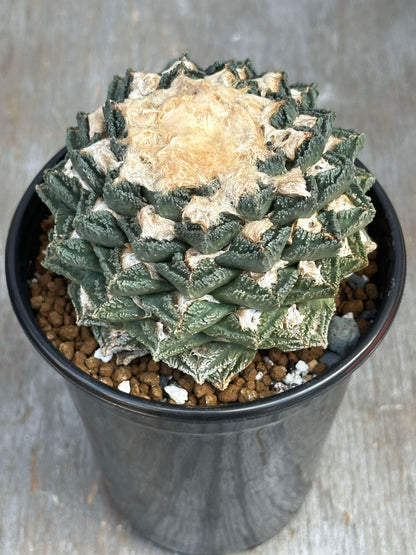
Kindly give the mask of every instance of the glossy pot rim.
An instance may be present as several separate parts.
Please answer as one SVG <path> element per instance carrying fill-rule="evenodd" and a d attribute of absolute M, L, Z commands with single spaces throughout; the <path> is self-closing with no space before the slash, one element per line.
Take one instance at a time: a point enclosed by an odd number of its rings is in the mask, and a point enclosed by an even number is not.
<path fill-rule="evenodd" d="M 44 170 L 53 166 L 64 157 L 67 148 L 63 148 L 48 161 L 29 186 L 17 207 L 10 226 L 6 248 L 6 275 L 10 298 L 17 317 L 25 333 L 41 355 L 65 378 L 91 395 L 124 410 L 148 416 L 192 422 L 222 420 L 226 421 L 260 417 L 271 412 L 279 412 L 301 403 L 308 402 L 353 373 L 367 358 L 381 342 L 391 325 L 397 312 L 403 293 L 406 271 L 406 258 L 404 238 L 397 215 L 389 199 L 380 184 L 376 181 L 369 193 L 387 222 L 391 238 L 391 253 L 392 275 L 374 322 L 365 336 L 361 338 L 355 348 L 334 367 L 307 383 L 271 397 L 250 402 L 210 407 L 191 407 L 171 404 L 142 398 L 124 393 L 93 378 L 78 368 L 63 355 L 46 337 L 38 325 L 31 307 L 28 291 L 28 276 L 26 271 L 26 280 L 22 279 L 22 264 L 19 252 L 22 241 L 21 227 L 28 209 L 36 196 L 35 186 L 41 182 Z M 357 161 L 357 165 L 364 168 L 363 164 Z"/>

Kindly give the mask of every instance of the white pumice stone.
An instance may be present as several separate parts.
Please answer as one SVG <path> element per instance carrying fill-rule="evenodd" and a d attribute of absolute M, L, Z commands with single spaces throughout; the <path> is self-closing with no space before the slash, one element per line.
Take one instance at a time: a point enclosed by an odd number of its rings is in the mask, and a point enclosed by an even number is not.
<path fill-rule="evenodd" d="M 299 360 L 296 364 L 295 369 L 296 367 L 296 372 L 302 376 L 306 375 L 309 371 L 309 367 L 307 363 L 302 360 Z"/>
<path fill-rule="evenodd" d="M 113 355 L 104 356 L 100 347 L 94 353 L 94 357 L 100 360 L 105 363 L 109 362 L 112 358 Z"/>
<path fill-rule="evenodd" d="M 284 377 L 282 381 L 287 385 L 289 386 L 293 386 L 300 385 L 304 383 L 303 377 L 299 374 L 293 373 L 295 372 L 290 372 Z"/>
<path fill-rule="evenodd" d="M 183 388 L 173 384 L 171 384 L 166 386 L 165 385 L 164 389 L 171 399 L 177 404 L 181 405 L 185 403 L 188 399 L 188 392 Z"/>
<path fill-rule="evenodd" d="M 117 389 L 125 393 L 127 393 L 129 394 L 131 389 L 129 380 L 124 380 L 126 381 L 122 381 L 118 386 Z"/>
<path fill-rule="evenodd" d="M 289 386 L 282 382 L 276 382 L 273 386 L 276 392 L 280 393 L 289 389 Z"/>

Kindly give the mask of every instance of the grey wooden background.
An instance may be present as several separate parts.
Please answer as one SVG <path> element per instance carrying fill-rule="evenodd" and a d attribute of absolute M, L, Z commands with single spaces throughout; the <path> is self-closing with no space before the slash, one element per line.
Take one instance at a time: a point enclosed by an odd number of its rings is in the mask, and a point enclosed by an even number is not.
<path fill-rule="evenodd" d="M 74 124 L 76 110 L 90 111 L 102 103 L 110 77 L 129 68 L 160 71 L 167 61 L 186 51 L 202 66 L 216 59 L 251 57 L 260 71 L 286 69 L 291 80 L 315 80 L 321 87 L 321 104 L 336 110 L 339 125 L 355 127 L 367 133 L 367 144 L 360 158 L 376 173 L 398 211 L 407 241 L 409 268 L 406 296 L 392 330 L 374 355 L 355 374 L 327 442 L 319 474 L 301 512 L 280 535 L 249 553 L 258 554 L 415 554 L 416 409 L 415 290 L 416 187 L 415 182 L 416 114 L 416 6 L 413 0 L 319 1 L 167 0 L 123 1 L 3 0 L 0 5 L 0 221 L 2 253 L 10 218 L 21 195 L 38 169 L 63 145 L 66 126 Z M 92 452 L 62 379 L 53 373 L 33 350 L 12 313 L 2 272 L 1 277 L 0 456 L 0 554 L 161 554 L 165 552 L 138 536 L 115 514 L 104 494 Z"/>

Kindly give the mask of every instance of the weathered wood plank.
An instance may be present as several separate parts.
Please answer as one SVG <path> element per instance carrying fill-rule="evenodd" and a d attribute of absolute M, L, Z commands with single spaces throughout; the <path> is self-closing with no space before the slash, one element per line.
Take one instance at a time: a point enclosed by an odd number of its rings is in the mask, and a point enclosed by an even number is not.
<path fill-rule="evenodd" d="M 301 511 L 285 531 L 249 554 L 355 554 L 414 553 L 416 450 L 414 438 L 415 408 L 415 349 L 414 332 L 415 280 L 416 194 L 414 166 L 416 95 L 416 11 L 412 0 L 333 1 L 305 0 L 282 3 L 271 0 L 247 1 L 146 0 L 117 2 L 90 0 L 81 4 L 60 0 L 4 1 L 0 7 L 0 165 L 2 178 L 0 231 L 2 252 L 11 215 L 27 184 L 47 159 L 63 144 L 65 127 L 74 123 L 76 110 L 90 110 L 102 103 L 109 78 L 127 67 L 160 70 L 168 60 L 187 50 L 202 66 L 218 58 L 251 57 L 259 70 L 287 69 L 291 80 L 314 80 L 320 85 L 322 105 L 336 109 L 340 125 L 358 128 L 367 133 L 367 144 L 361 158 L 378 176 L 398 211 L 406 235 L 409 258 L 409 278 L 405 298 L 395 324 L 380 348 L 354 376 L 327 443 L 318 478 Z M 85 434 L 62 380 L 35 354 L 13 317 L 3 279 L 0 284 L 2 341 L 0 347 L 0 553 L 137 553 L 152 555 L 164 552 L 138 536 L 115 514 L 104 495 L 96 464 Z"/>

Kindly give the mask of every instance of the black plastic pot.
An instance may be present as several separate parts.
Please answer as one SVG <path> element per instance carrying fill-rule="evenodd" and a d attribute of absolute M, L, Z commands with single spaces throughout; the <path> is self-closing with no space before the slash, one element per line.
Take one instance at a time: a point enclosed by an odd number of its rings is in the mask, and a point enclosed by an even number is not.
<path fill-rule="evenodd" d="M 6 267 L 9 292 L 17 316 L 24 330 L 36 348 L 51 365 L 66 378 L 72 398 L 83 420 L 103 474 L 105 483 L 114 505 L 144 536 L 172 550 L 198 554 L 221 553 L 250 548 L 268 539 L 284 527 L 298 510 L 311 484 L 324 442 L 351 376 L 383 339 L 398 309 L 404 287 L 406 262 L 403 236 L 395 211 L 377 182 L 370 193 L 378 213 L 370 228 L 370 233 L 379 246 L 379 288 L 382 297 L 376 319 L 371 329 L 351 353 L 330 371 L 306 384 L 273 397 L 249 403 L 205 408 L 177 406 L 131 396 L 109 387 L 88 376 L 65 358 L 46 338 L 37 323 L 31 307 L 28 283 L 38 249 L 39 224 L 48 212 L 33 189 L 42 179 L 42 170 L 34 180 L 18 206 L 11 225 L 6 249 Z M 61 150 L 44 168 L 51 167 L 64 156 L 65 150 Z"/>

